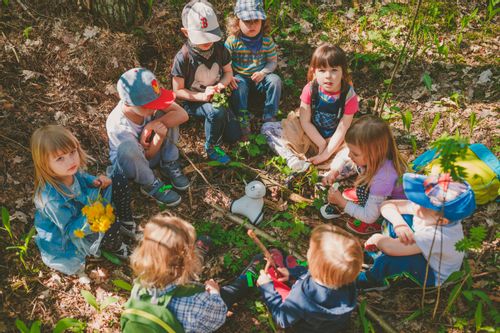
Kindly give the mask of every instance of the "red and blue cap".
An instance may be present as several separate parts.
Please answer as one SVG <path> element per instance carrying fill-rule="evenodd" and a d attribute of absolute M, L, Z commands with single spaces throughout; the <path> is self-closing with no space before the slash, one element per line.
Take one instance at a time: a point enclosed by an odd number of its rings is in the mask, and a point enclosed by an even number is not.
<path fill-rule="evenodd" d="M 160 88 L 159 83 L 154 74 L 150 71 L 144 68 L 133 68 L 122 74 L 117 84 L 117 90 L 120 98 L 126 105 L 143 107 L 148 109 L 163 110 L 172 104 L 175 100 L 175 95 L 172 91 Z"/>
<path fill-rule="evenodd" d="M 449 174 L 432 175 L 428 176 L 411 173 L 407 173 L 403 175 L 403 186 L 405 194 L 409 200 L 423 207 L 441 212 L 442 211 L 445 218 L 451 221 L 456 221 L 461 220 L 473 214 L 475 210 L 476 206 L 474 193 L 467 182 L 455 182 Z"/>

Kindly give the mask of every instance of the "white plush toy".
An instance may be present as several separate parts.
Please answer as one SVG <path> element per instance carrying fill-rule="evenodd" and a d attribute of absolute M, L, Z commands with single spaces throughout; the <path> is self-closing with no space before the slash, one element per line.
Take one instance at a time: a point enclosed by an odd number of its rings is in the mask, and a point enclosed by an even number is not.
<path fill-rule="evenodd" d="M 263 217 L 263 208 L 264 202 L 263 198 L 266 193 L 266 187 L 262 182 L 258 181 L 253 181 L 246 185 L 245 190 L 245 196 L 232 202 L 230 208 L 231 213 L 239 214 L 244 216 L 248 218 L 251 224 L 258 225 L 262 221 Z"/>

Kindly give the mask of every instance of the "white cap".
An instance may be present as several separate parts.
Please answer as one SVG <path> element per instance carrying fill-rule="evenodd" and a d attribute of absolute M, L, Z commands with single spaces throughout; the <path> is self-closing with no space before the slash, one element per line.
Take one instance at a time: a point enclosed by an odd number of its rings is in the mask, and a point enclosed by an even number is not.
<path fill-rule="evenodd" d="M 202 44 L 214 42 L 221 40 L 222 33 L 221 33 L 215 12 L 211 4 L 204 0 L 192 0 L 183 8 L 182 15 L 182 22 L 183 26 L 188 32 L 188 37 L 192 44 Z"/>

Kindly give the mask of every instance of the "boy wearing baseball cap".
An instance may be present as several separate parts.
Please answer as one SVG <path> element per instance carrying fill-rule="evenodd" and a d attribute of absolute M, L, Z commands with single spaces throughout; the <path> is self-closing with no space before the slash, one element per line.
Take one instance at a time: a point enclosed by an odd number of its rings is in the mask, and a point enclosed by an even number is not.
<path fill-rule="evenodd" d="M 120 168 L 126 176 L 141 185 L 141 191 L 159 202 L 171 207 L 179 204 L 181 200 L 179 194 L 170 189 L 186 190 L 189 186 L 189 180 L 182 173 L 178 160 L 179 153 L 176 145 L 179 138 L 179 130 L 178 126 L 188 120 L 187 112 L 174 102 L 175 96 L 173 92 L 160 87 L 159 82 L 151 71 L 143 68 L 133 68 L 122 74 L 117 84 L 120 101 L 108 117 L 106 125 L 110 149 L 110 159 L 114 167 Z M 152 168 L 160 166 L 160 174 L 171 181 L 172 185 L 166 185 L 156 177 Z"/>
<path fill-rule="evenodd" d="M 472 214 L 476 208 L 474 194 L 469 184 L 465 182 L 454 182 L 448 174 L 426 176 L 408 173 L 403 175 L 403 187 L 408 200 L 389 200 L 382 204 L 381 213 L 387 221 L 386 235 L 376 234 L 370 237 L 365 243 L 365 247 L 368 251 L 381 250 L 381 254 L 377 256 L 372 267 L 367 271 L 361 272 L 357 279 L 358 288 L 366 290 L 382 290 L 388 288 L 387 279 L 399 276 L 405 276 L 422 285 L 431 286 L 437 286 L 446 281 L 450 274 L 460 269 L 464 256 L 463 252 L 458 252 L 455 248 L 455 244 L 464 237 L 461 221 Z"/>
<path fill-rule="evenodd" d="M 232 112 L 223 106 L 215 107 L 211 102 L 213 94 L 222 92 L 232 79 L 232 72 L 230 55 L 220 40 L 222 35 L 214 10 L 211 4 L 203 0 L 192 0 L 184 8 L 182 14 L 182 26 L 181 30 L 187 38 L 186 42 L 175 56 L 171 73 L 173 90 L 183 106 L 190 116 L 204 117 L 205 123 L 205 150 L 208 158 L 226 164 L 231 160 L 219 146 L 224 135 L 226 141 L 233 142 L 239 139 L 239 124 L 233 120 Z"/>

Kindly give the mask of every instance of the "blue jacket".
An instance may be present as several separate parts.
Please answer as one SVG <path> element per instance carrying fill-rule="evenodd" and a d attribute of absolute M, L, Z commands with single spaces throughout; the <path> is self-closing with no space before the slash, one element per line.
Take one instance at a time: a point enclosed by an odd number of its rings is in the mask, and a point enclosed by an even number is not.
<path fill-rule="evenodd" d="M 73 185 L 68 189 L 62 184 L 62 188 L 74 194 L 74 198 L 60 194 L 52 185 L 47 183 L 39 195 L 35 195 L 34 201 L 36 209 L 34 222 L 37 232 L 35 240 L 40 251 L 43 262 L 49 267 L 69 275 L 74 274 L 85 265 L 85 256 L 90 255 L 99 256 L 99 246 L 104 234 L 91 232 L 87 224 L 84 229 L 85 237 L 80 239 L 74 236 L 74 231 L 85 225 L 86 219 L 81 212 L 83 206 L 96 199 L 100 190 L 91 184 L 96 178 L 86 173 L 79 171 L 75 174 Z M 110 202 L 111 196 L 111 186 L 101 191 L 102 197 Z"/>
<path fill-rule="evenodd" d="M 269 283 L 259 286 L 267 305 L 278 325 L 284 328 L 293 326 L 297 332 L 319 333 L 330 332 L 342 332 L 349 324 L 350 313 L 355 309 L 357 293 L 354 283 L 342 287 L 337 289 L 333 289 L 316 283 L 304 267 L 300 267 L 302 270 L 302 274 L 293 286 L 287 298 L 283 301 L 281 297 L 274 288 L 273 283 Z M 291 276 L 296 275 L 290 270 Z"/>

